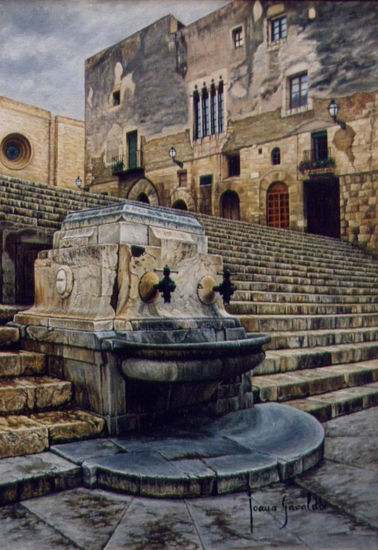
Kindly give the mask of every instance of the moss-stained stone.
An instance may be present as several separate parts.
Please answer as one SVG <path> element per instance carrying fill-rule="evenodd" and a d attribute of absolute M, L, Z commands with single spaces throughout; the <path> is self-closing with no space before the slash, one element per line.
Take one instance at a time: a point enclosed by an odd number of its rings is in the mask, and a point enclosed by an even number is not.
<path fill-rule="evenodd" d="M 34 410 L 58 407 L 70 401 L 71 397 L 71 383 L 45 376 L 33 377 L 25 377 L 11 378 L 0 380 L 0 412 L 4 414 L 7 413 L 24 412 Z"/>
<path fill-rule="evenodd" d="M 88 438 L 101 435 L 104 428 L 104 420 L 101 418 L 87 412 L 78 410 L 68 410 L 66 411 L 54 411 L 37 413 L 30 416 L 32 420 L 48 429 L 49 437 L 51 443 L 57 443 L 84 438 Z"/>
<path fill-rule="evenodd" d="M 40 496 L 52 492 L 74 487 L 80 484 L 81 480 L 81 473 L 80 468 L 50 453 L 46 453 L 36 454 L 9 459 L 5 459 L 0 462 L 0 503 L 4 504 L 33 497 Z"/>
<path fill-rule="evenodd" d="M 25 416 L 11 415 L 12 416 L 0 417 L 0 458 L 28 454 L 38 453 L 47 449 L 49 445 L 48 432 L 47 428 L 39 423 Z"/>
<path fill-rule="evenodd" d="M 5 327 L 0 327 L 0 348 L 3 347 L 10 346 L 16 344 L 19 340 L 20 335 L 19 333 L 19 329 L 16 327 L 9 327 L 3 326 Z"/>

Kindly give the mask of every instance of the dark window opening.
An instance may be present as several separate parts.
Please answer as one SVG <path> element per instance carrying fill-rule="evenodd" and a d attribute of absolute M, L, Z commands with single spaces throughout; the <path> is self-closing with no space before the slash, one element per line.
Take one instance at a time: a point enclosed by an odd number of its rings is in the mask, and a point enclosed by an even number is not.
<path fill-rule="evenodd" d="M 240 154 L 232 154 L 234 155 L 230 155 L 227 157 L 228 165 L 228 176 L 230 177 L 235 176 L 239 176 L 240 174 Z"/>
<path fill-rule="evenodd" d="M 209 96 L 207 88 L 204 86 L 202 90 L 202 136 L 204 137 L 208 135 L 209 135 Z"/>
<path fill-rule="evenodd" d="M 303 73 L 303 74 L 290 78 L 290 108 L 295 108 L 307 105 L 308 93 L 308 84 L 307 73 Z"/>
<path fill-rule="evenodd" d="M 312 158 L 315 162 L 327 160 L 329 155 L 328 154 L 328 145 L 327 134 L 326 130 L 321 132 L 316 132 L 311 135 L 312 141 Z"/>
<path fill-rule="evenodd" d="M 232 31 L 232 35 L 234 47 L 236 49 L 242 47 L 243 43 L 243 35 L 242 28 L 241 26 L 237 28 L 236 28 Z"/>
<path fill-rule="evenodd" d="M 221 78 L 217 87 L 212 80 L 211 86 L 209 91 L 205 84 L 199 93 L 196 85 L 193 95 L 193 135 L 195 140 L 211 135 L 223 132 L 223 112 L 224 108 L 223 87 L 223 82 Z"/>
<path fill-rule="evenodd" d="M 206 175 L 200 176 L 200 186 L 207 186 L 212 185 L 213 181 L 213 176 L 212 174 L 210 175 Z"/>
<path fill-rule="evenodd" d="M 113 92 L 113 106 L 116 106 L 120 104 L 120 91 L 118 90 Z"/>
<path fill-rule="evenodd" d="M 218 88 L 218 133 L 222 133 L 223 131 L 223 121 L 224 101 L 224 93 L 223 80 L 220 80 Z"/>
<path fill-rule="evenodd" d="M 276 147 L 276 148 L 273 149 L 271 153 L 271 160 L 273 165 L 279 165 L 281 162 L 281 156 L 280 149 Z"/>
<path fill-rule="evenodd" d="M 129 131 L 126 135 L 127 140 L 128 156 L 128 169 L 132 169 L 136 168 L 138 164 L 137 153 L 137 130 L 130 132 Z"/>
<path fill-rule="evenodd" d="M 213 135 L 215 134 L 217 130 L 216 121 L 217 116 L 216 107 L 216 89 L 214 84 L 213 82 L 211 86 L 210 101 L 210 116 L 211 134 Z"/>
<path fill-rule="evenodd" d="M 287 20 L 286 15 L 282 17 L 278 18 L 271 21 L 271 41 L 273 42 L 287 37 Z"/>

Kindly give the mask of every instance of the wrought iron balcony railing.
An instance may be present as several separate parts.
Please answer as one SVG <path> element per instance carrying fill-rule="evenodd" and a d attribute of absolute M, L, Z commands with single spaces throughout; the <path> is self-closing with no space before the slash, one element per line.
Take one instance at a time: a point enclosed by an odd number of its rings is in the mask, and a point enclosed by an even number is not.
<path fill-rule="evenodd" d="M 334 170 L 336 165 L 334 157 L 332 155 L 332 151 L 330 147 L 324 150 L 314 149 L 303 151 L 303 159 L 300 163 L 298 168 L 301 173 L 329 172 Z"/>
<path fill-rule="evenodd" d="M 123 155 L 112 157 L 112 174 L 117 175 L 124 174 L 130 171 L 139 170 L 143 170 L 143 160 L 142 155 L 140 150 L 136 150 L 135 155 L 123 157 Z"/>

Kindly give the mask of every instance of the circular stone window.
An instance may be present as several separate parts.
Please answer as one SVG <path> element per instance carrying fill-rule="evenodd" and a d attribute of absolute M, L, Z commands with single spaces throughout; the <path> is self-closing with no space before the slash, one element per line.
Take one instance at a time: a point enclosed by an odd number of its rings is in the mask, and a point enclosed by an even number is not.
<path fill-rule="evenodd" d="M 31 158 L 31 147 L 30 143 L 26 137 L 20 134 L 15 133 L 7 136 L 2 141 L 0 150 L 1 160 L 4 165 L 11 169 L 21 169 L 27 165 Z"/>

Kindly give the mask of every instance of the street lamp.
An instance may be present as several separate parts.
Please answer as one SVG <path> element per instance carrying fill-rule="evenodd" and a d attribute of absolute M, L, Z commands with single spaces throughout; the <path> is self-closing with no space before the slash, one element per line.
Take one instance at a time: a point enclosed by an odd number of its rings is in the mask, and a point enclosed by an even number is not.
<path fill-rule="evenodd" d="M 339 111 L 339 106 L 334 99 L 332 99 L 328 106 L 328 111 L 330 115 L 333 119 L 335 123 L 339 124 L 342 129 L 345 130 L 346 126 L 345 122 L 342 121 L 338 119 L 337 120 L 337 116 Z"/>
<path fill-rule="evenodd" d="M 80 176 L 78 176 L 75 181 L 75 183 L 79 189 L 81 188 L 82 184 L 82 180 Z"/>
<path fill-rule="evenodd" d="M 173 147 L 171 147 L 169 151 L 169 154 L 173 162 L 179 166 L 181 168 L 183 168 L 184 163 L 176 159 L 176 149 Z"/>

